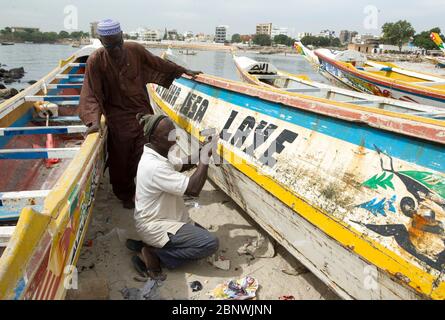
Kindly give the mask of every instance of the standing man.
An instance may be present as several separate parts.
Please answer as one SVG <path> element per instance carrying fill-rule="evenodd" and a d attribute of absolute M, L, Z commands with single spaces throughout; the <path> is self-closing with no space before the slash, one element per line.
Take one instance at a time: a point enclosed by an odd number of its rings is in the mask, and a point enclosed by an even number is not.
<path fill-rule="evenodd" d="M 99 131 L 101 114 L 105 116 L 108 128 L 108 163 L 111 183 L 115 194 L 123 203 L 124 208 L 134 209 L 135 179 L 138 163 L 143 151 L 144 141 L 143 132 L 136 119 L 136 113 L 153 113 L 146 88 L 147 83 L 154 83 L 168 88 L 174 80 L 184 74 L 195 77 L 200 73 L 189 70 L 151 54 L 140 44 L 133 42 L 124 42 L 123 35 L 119 22 L 109 19 L 99 22 L 97 31 L 103 47 L 97 50 L 88 58 L 84 81 L 80 97 L 79 111 L 81 119 L 88 128 L 87 134 Z"/>

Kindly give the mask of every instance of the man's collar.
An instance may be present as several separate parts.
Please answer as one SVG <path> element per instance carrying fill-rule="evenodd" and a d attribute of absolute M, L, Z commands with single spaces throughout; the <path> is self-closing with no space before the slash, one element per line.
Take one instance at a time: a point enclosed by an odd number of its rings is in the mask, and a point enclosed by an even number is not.
<path fill-rule="evenodd" d="M 165 161 L 169 161 L 169 160 L 160 154 L 152 148 L 150 143 L 148 143 L 144 145 L 144 153 L 148 153 L 153 155 L 157 157 L 160 160 Z"/>

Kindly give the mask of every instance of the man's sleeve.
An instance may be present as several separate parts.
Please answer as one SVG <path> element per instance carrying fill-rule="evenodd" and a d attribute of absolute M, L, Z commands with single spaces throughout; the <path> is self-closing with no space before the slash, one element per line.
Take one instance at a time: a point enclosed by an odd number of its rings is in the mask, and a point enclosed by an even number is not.
<path fill-rule="evenodd" d="M 101 81 L 100 80 L 100 76 L 95 69 L 93 59 L 88 58 L 87 63 L 84 80 L 80 96 L 79 107 L 79 115 L 83 123 L 88 126 L 99 123 L 102 112 L 102 106 L 101 108 L 103 94 Z"/>
<path fill-rule="evenodd" d="M 189 181 L 189 177 L 186 175 L 178 172 L 171 168 L 167 166 L 161 166 L 157 167 L 156 171 L 153 176 L 152 181 L 153 185 L 158 189 L 165 192 L 179 196 L 183 196 L 188 186 Z"/>
<path fill-rule="evenodd" d="M 175 79 L 180 77 L 184 73 L 186 72 L 186 69 L 172 62 L 163 59 L 151 53 L 142 46 L 139 49 L 142 55 L 142 62 L 144 73 L 144 79 L 146 83 L 154 83 L 162 86 L 168 88 Z"/>

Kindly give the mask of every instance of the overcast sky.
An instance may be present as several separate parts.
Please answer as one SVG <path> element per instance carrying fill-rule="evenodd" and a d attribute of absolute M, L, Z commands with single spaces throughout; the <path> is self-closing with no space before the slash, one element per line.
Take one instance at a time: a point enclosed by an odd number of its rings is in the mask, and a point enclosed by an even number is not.
<path fill-rule="evenodd" d="M 180 0 L 70 0 L 0 0 L 0 28 L 7 26 L 21 26 L 38 27 L 45 31 L 60 31 L 70 26 L 70 19 L 64 11 L 70 5 L 74 5 L 78 12 L 78 29 L 89 31 L 89 22 L 110 17 L 120 21 L 125 32 L 129 32 L 140 26 L 164 30 L 165 27 L 183 32 L 187 31 L 213 33 L 216 25 L 229 25 L 229 33 L 253 34 L 257 23 L 270 22 L 278 26 L 288 27 L 293 36 L 300 31 L 317 33 L 325 29 L 339 31 L 345 29 L 366 33 L 380 34 L 380 28 L 383 23 L 403 19 L 410 21 L 418 32 L 438 26 L 445 30 L 444 14 L 445 10 L 445 0 L 331 0 Z M 370 16 L 374 9 L 365 13 L 365 8 L 370 5 L 378 10 L 377 20 Z M 365 24 L 378 27 L 365 28 Z"/>

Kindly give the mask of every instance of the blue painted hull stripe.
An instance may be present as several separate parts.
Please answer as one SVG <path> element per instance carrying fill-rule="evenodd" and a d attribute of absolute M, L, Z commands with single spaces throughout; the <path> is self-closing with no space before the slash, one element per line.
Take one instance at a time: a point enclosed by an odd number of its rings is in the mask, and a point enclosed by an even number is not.
<path fill-rule="evenodd" d="M 48 152 L 40 151 L 42 152 L 31 152 L 27 153 L 21 152 L 13 153 L 1 154 L 0 152 L 0 160 L 2 159 L 7 160 L 5 159 L 17 160 L 21 160 L 40 159 L 49 159 L 49 157 Z"/>
<path fill-rule="evenodd" d="M 247 109 L 315 131 L 371 150 L 375 150 L 374 144 L 393 157 L 434 170 L 443 172 L 445 165 L 445 147 L 438 144 L 404 136 L 403 135 L 382 130 L 375 129 L 363 124 L 359 124 L 312 113 L 294 108 L 287 107 L 281 104 L 262 100 L 257 98 L 195 82 L 191 80 L 183 78 L 178 78 L 177 82 L 192 89 L 241 107 Z"/>
<path fill-rule="evenodd" d="M 27 125 L 32 119 L 32 110 L 30 109 L 19 119 L 10 126 L 11 127 L 23 127 Z M 5 136 L 1 137 L 0 138 L 0 148 L 2 148 L 8 143 L 11 138 L 12 137 L 8 137 Z"/>
<path fill-rule="evenodd" d="M 28 130 L 23 130 L 5 131 L 4 134 L 6 136 L 28 135 L 41 134 L 63 134 L 68 133 L 68 129 L 66 128 L 61 128 L 41 127 L 43 128 L 39 128 Z"/>

